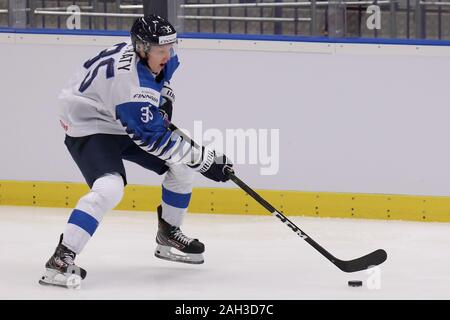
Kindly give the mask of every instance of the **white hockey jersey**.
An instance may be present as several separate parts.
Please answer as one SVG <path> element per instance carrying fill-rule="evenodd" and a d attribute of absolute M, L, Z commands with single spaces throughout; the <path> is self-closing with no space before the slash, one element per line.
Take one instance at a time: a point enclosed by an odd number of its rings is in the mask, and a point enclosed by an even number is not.
<path fill-rule="evenodd" d="M 146 64 L 135 52 L 131 43 L 123 42 L 102 51 L 96 56 L 85 62 L 83 66 L 70 81 L 69 85 L 63 90 L 59 96 L 60 107 L 59 112 L 61 125 L 69 136 L 78 137 L 101 133 L 108 134 L 129 135 L 142 149 L 170 163 L 183 162 L 193 164 L 193 159 L 199 159 L 201 152 L 193 148 L 178 135 L 168 130 L 167 125 L 158 110 L 161 98 L 160 94 L 165 82 L 169 82 L 173 74 L 179 65 L 178 57 L 173 50 L 170 59 L 166 64 L 162 72 L 156 77 L 151 73 Z"/>

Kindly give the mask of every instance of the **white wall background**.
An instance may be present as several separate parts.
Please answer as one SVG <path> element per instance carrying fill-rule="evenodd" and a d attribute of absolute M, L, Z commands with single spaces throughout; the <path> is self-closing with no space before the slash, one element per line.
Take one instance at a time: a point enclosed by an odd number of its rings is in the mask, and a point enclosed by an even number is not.
<path fill-rule="evenodd" d="M 237 165 L 237 174 L 250 185 L 256 188 L 293 190 L 431 195 L 450 195 L 450 47 L 385 46 L 354 44 L 323 44 L 197 40 L 184 39 L 180 44 L 179 53 L 182 63 L 173 80 L 177 100 L 173 119 L 175 123 L 192 131 L 194 121 L 203 120 L 203 129 L 280 129 L 280 168 L 277 175 L 261 177 L 259 165 Z M 0 86 L 1 90 L 0 159 L 0 180 L 84 181 L 63 143 L 64 133 L 58 123 L 56 97 L 77 66 L 103 49 L 105 45 L 120 42 L 124 38 L 75 36 L 0 34 Z M 127 164 L 128 183 L 157 185 L 161 178 L 132 164 Z M 211 182 L 199 175 L 196 181 L 196 186 L 233 187 L 231 183 L 221 185 Z"/>

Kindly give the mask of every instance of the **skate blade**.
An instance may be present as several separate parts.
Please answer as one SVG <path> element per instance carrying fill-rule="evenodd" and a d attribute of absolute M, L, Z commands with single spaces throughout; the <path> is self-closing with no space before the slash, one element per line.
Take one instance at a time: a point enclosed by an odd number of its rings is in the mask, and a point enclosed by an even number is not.
<path fill-rule="evenodd" d="M 66 273 L 66 274 L 50 269 L 46 269 L 46 273 L 43 275 L 39 281 L 39 284 L 47 286 L 51 286 L 62 287 L 69 289 L 73 289 L 77 290 L 81 289 L 81 282 L 82 278 L 79 275 Z"/>
<path fill-rule="evenodd" d="M 202 254 L 186 254 L 188 253 L 178 254 L 171 251 L 172 248 L 168 246 L 158 245 L 155 251 L 155 255 L 156 257 L 164 260 L 183 263 L 192 264 L 202 264 L 204 263 L 204 259 Z"/>

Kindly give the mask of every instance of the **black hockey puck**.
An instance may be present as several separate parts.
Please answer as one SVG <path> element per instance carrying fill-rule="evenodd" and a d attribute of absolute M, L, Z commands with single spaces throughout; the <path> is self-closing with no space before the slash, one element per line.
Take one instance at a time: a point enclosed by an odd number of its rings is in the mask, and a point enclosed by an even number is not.
<path fill-rule="evenodd" d="M 351 287 L 361 287 L 363 283 L 362 281 L 358 280 L 350 280 L 352 281 L 348 281 L 348 285 Z"/>

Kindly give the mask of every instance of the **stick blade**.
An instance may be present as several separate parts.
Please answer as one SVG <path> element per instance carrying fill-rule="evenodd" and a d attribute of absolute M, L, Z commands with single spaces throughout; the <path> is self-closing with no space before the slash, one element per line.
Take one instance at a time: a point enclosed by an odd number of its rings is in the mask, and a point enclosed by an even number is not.
<path fill-rule="evenodd" d="M 377 250 L 359 258 L 352 260 L 344 261 L 340 260 L 335 262 L 336 266 L 343 271 L 348 273 L 360 271 L 368 269 L 370 267 L 379 265 L 387 259 L 387 255 L 386 251 L 382 249 Z"/>

